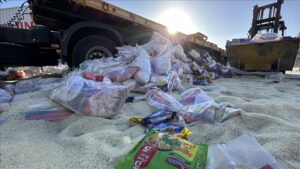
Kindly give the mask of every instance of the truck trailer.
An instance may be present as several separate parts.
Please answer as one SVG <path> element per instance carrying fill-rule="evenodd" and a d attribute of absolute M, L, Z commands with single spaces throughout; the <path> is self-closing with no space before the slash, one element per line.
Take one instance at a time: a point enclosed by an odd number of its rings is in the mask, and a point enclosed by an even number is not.
<path fill-rule="evenodd" d="M 67 62 L 69 66 L 76 67 L 82 62 L 87 59 L 91 59 L 112 56 L 116 53 L 115 47 L 127 44 L 129 45 L 142 44 L 148 41 L 151 37 L 154 31 L 158 32 L 181 44 L 185 50 L 194 49 L 210 51 L 209 52 L 218 58 L 224 55 L 225 51 L 207 40 L 207 36 L 200 33 L 188 35 L 178 32 L 173 35 L 169 34 L 165 26 L 133 13 L 101 0 L 62 0 L 58 1 L 52 0 L 28 0 L 31 17 L 35 25 L 27 29 L 18 29 L 13 26 L 19 21 L 11 21 L 0 26 L 0 66 L 37 65 L 56 65 L 59 59 Z M 20 16 L 14 18 L 18 20 Z M 20 8 L 24 8 L 23 4 Z"/>

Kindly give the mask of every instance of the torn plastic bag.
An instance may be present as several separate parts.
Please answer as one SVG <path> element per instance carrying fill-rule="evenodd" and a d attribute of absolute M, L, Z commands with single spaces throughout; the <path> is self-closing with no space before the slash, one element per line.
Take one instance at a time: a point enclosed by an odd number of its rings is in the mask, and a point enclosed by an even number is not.
<path fill-rule="evenodd" d="M 198 88 L 192 88 L 185 91 L 181 93 L 181 94 L 179 102 L 183 104 L 184 105 L 191 105 L 195 104 L 202 103 L 210 101 L 213 101 L 213 99 L 208 96 L 205 91 L 204 92 L 201 88 L 197 87 Z"/>
<path fill-rule="evenodd" d="M 200 122 L 205 123 L 214 124 L 216 120 L 215 121 L 215 116 L 216 108 L 215 103 L 211 101 L 207 101 L 209 102 L 200 103 L 192 105 L 184 106 L 180 112 L 180 114 L 183 118 L 186 123 L 188 124 L 194 122 Z"/>
<path fill-rule="evenodd" d="M 144 84 L 148 83 L 150 79 L 151 73 L 151 66 L 149 56 L 145 50 L 144 50 L 139 46 L 135 47 L 138 49 L 139 49 L 137 57 L 135 59 L 130 65 L 131 66 L 139 67 L 140 69 L 135 73 L 134 78 L 137 82 Z"/>
<path fill-rule="evenodd" d="M 240 164 L 244 165 L 247 167 L 257 169 L 288 169 L 281 164 L 273 157 L 249 134 L 246 133 L 242 135 L 231 141 L 226 144 L 218 144 L 209 146 L 208 155 L 208 164 L 206 169 L 217 169 L 221 168 L 226 169 L 235 169 L 238 167 L 235 165 Z"/>
<path fill-rule="evenodd" d="M 146 97 L 148 104 L 160 110 L 164 110 L 174 112 L 176 112 L 182 109 L 183 105 L 180 103 L 174 98 L 166 93 L 163 92 L 156 88 L 152 88 L 146 93 Z"/>
<path fill-rule="evenodd" d="M 18 82 L 15 87 L 15 92 L 16 94 L 20 94 L 42 90 L 45 86 L 46 85 L 57 83 L 60 83 L 62 80 L 62 78 L 36 78 L 38 79 L 33 79 L 23 80 Z M 51 88 L 52 87 L 49 87 L 49 91 Z M 56 87 L 55 85 L 54 88 Z"/>
<path fill-rule="evenodd" d="M 90 115 L 102 117 L 107 118 L 111 118 L 120 113 L 120 111 L 127 97 L 128 92 L 126 87 L 124 86 L 107 85 L 103 84 L 93 81 L 84 79 L 79 73 L 73 72 L 66 80 L 66 85 L 62 87 L 55 89 L 50 98 L 75 112 L 76 114 L 85 115 Z"/>
<path fill-rule="evenodd" d="M 165 75 L 170 71 L 171 67 L 171 61 L 170 59 L 171 55 L 171 51 L 166 52 L 164 55 L 153 57 L 151 57 L 151 67 L 154 74 L 156 74 L 160 75 L 165 74 Z"/>
<path fill-rule="evenodd" d="M 116 169 L 159 169 L 157 168 L 166 169 L 189 169 L 204 169 L 206 165 L 207 157 L 208 145 L 204 144 L 193 144 L 181 138 L 175 134 L 167 134 L 158 132 L 153 129 L 147 133 L 145 137 L 130 150 L 117 164 Z"/>
<path fill-rule="evenodd" d="M 5 90 L 0 88 L 0 103 L 7 103 L 11 101 L 13 97 L 9 92 Z"/>

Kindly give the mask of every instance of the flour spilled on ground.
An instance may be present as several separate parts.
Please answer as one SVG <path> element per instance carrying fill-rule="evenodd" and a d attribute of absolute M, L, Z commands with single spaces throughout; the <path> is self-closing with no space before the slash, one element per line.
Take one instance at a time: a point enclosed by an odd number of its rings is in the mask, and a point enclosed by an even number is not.
<path fill-rule="evenodd" d="M 94 168 L 109 169 L 114 168 L 119 159 L 124 155 L 145 135 L 145 131 L 141 126 L 130 124 L 127 119 L 132 116 L 145 116 L 154 111 L 145 101 L 134 103 L 128 103 L 123 108 L 123 113 L 117 116 L 113 119 L 107 119 L 95 117 L 89 117 L 73 115 L 60 122 L 32 121 L 25 121 L 22 112 L 26 111 L 30 105 L 38 104 L 44 101 L 49 102 L 42 105 L 46 108 L 57 104 L 48 99 L 48 92 L 42 91 L 18 95 L 14 100 L 9 110 L 1 114 L 2 122 L 0 126 L 0 154 L 1 168 L 29 168 L 33 169 L 38 168 Z M 214 125 L 199 123 L 194 124 L 188 127 L 193 131 L 189 139 L 192 143 L 206 143 L 210 144 L 225 143 L 237 137 L 243 133 L 247 132 L 253 135 L 257 141 L 279 161 L 290 168 L 299 168 L 300 162 L 300 81 L 290 80 L 284 80 L 279 83 L 266 83 L 266 80 L 258 77 L 235 77 L 231 79 L 221 79 L 214 81 L 214 85 L 202 87 L 206 92 L 218 102 L 227 102 L 233 104 L 236 108 L 240 108 L 245 111 L 242 115 L 234 117 L 222 123 L 217 123 Z"/>

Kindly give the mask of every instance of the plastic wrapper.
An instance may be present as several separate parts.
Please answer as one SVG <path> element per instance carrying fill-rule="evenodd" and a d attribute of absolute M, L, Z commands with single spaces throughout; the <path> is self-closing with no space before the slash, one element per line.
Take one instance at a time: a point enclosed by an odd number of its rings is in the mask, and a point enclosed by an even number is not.
<path fill-rule="evenodd" d="M 204 144 L 196 145 L 189 142 L 174 135 L 156 132 L 155 130 L 150 130 L 144 138 L 126 155 L 117 163 L 116 169 L 136 169 L 140 168 L 149 169 L 161 168 L 166 169 L 191 168 L 204 169 L 206 164 L 207 157 L 208 145 Z"/>
<path fill-rule="evenodd" d="M 216 120 L 215 119 L 215 115 L 216 109 L 214 104 L 216 103 L 212 102 L 203 102 L 205 103 L 200 103 L 193 105 L 184 106 L 182 110 L 180 111 L 180 115 L 183 117 L 184 121 L 188 124 L 194 122 L 200 122 L 205 123 L 214 124 Z"/>
<path fill-rule="evenodd" d="M 11 101 L 13 97 L 9 92 L 5 90 L 0 88 L 0 103 L 7 103 Z"/>
<path fill-rule="evenodd" d="M 120 113 L 120 111 L 127 97 L 128 92 L 126 87 L 122 86 L 109 85 L 101 84 L 95 81 L 87 80 L 82 77 L 78 73 L 74 72 L 67 78 L 65 86 L 56 89 L 52 92 L 51 99 L 75 112 L 76 114 L 85 115 L 90 115 L 102 117 L 107 118 L 111 118 Z"/>
<path fill-rule="evenodd" d="M 58 83 L 62 81 L 62 78 L 39 78 L 35 79 L 31 79 L 20 81 L 16 84 L 15 89 L 15 93 L 17 94 L 21 94 L 25 93 L 32 92 L 40 90 L 43 90 L 44 86 L 47 85 L 55 83 Z M 49 90 L 51 89 L 50 87 Z"/>
<path fill-rule="evenodd" d="M 208 164 L 206 169 L 217 169 L 221 168 L 228 169 L 237 169 L 236 165 L 239 164 L 245 165 L 247 167 L 257 169 L 287 169 L 287 167 L 283 166 L 262 147 L 251 135 L 246 133 L 229 142 L 226 144 L 218 144 L 209 146 L 208 155 Z"/>
<path fill-rule="evenodd" d="M 184 105 L 193 105 L 195 104 L 207 102 L 212 101 L 214 100 L 208 96 L 205 91 L 204 92 L 201 88 L 197 87 L 198 88 L 192 88 L 185 91 L 181 93 L 180 100 L 178 101 Z"/>
<path fill-rule="evenodd" d="M 174 112 L 176 112 L 182 109 L 183 105 L 180 103 L 174 98 L 166 93 L 163 92 L 158 89 L 152 88 L 154 89 L 150 89 L 146 94 L 146 97 L 148 104 L 160 110 L 164 110 Z"/>
<path fill-rule="evenodd" d="M 145 84 L 149 82 L 151 74 L 151 66 L 149 56 L 146 51 L 141 48 L 142 47 L 137 46 L 138 50 L 139 48 L 138 54 L 134 61 L 129 65 L 131 66 L 135 66 L 141 68 L 135 73 L 134 78 L 135 80 L 140 83 Z"/>
<path fill-rule="evenodd" d="M 151 59 L 151 65 L 153 73 L 156 74 L 160 75 L 162 74 L 166 74 L 170 71 L 171 67 L 171 61 L 170 59 L 171 55 L 171 51 L 169 51 L 164 54 L 165 55 L 153 57 Z"/>
<path fill-rule="evenodd" d="M 164 111 L 159 111 L 154 113 L 153 113 L 143 118 L 144 117 L 133 117 L 129 119 L 130 122 L 143 124 L 144 125 L 148 127 L 150 127 L 156 124 L 163 122 L 167 120 L 173 120 L 177 118 L 177 114 L 176 112 Z"/>

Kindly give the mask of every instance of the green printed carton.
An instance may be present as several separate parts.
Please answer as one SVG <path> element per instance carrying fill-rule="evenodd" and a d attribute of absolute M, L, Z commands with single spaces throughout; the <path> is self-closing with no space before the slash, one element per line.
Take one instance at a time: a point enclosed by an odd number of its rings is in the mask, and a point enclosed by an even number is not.
<path fill-rule="evenodd" d="M 127 155 L 121 159 L 117 165 L 116 169 L 204 169 L 207 161 L 208 145 L 206 144 L 202 144 L 196 145 L 189 142 L 174 135 L 157 132 L 154 130 L 150 130 L 147 134 Z"/>

